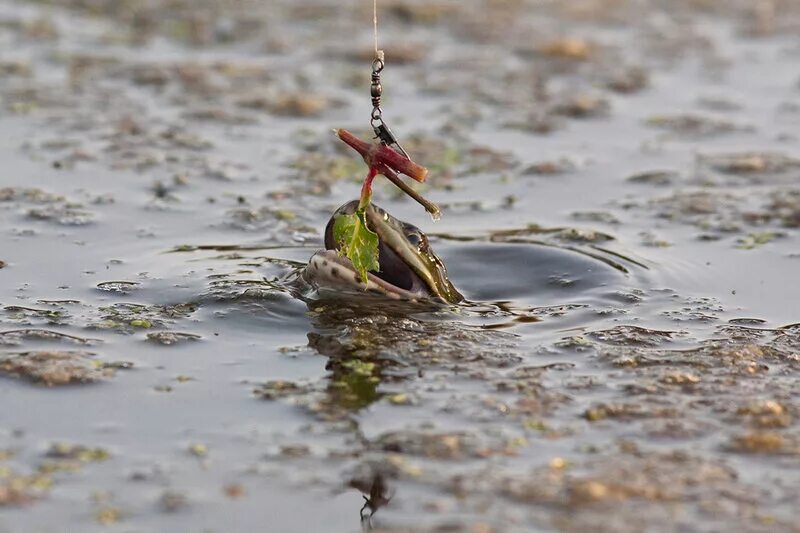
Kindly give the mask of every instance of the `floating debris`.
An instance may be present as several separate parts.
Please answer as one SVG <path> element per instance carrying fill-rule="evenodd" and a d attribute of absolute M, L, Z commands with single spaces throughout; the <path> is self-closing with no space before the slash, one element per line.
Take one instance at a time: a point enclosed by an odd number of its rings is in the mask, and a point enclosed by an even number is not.
<path fill-rule="evenodd" d="M 193 443 L 188 446 L 188 452 L 192 455 L 199 458 L 203 458 L 207 457 L 209 453 L 209 449 L 207 445 L 203 443 Z"/>
<path fill-rule="evenodd" d="M 434 433 L 397 432 L 382 435 L 372 444 L 374 448 L 389 452 L 417 455 L 432 458 L 453 460 L 479 456 L 479 444 L 474 435 L 459 433 Z"/>
<path fill-rule="evenodd" d="M 613 225 L 620 224 L 620 220 L 613 214 L 607 211 L 580 211 L 571 213 L 571 217 L 576 220 Z M 615 240 L 610 235 L 602 234 L 601 240 Z"/>
<path fill-rule="evenodd" d="M 88 225 L 94 222 L 94 215 L 87 211 L 72 207 L 60 206 L 50 206 L 46 207 L 30 209 L 27 214 L 30 218 L 37 220 L 41 220 L 53 222 L 59 225 L 68 226 L 83 226 Z"/>
<path fill-rule="evenodd" d="M 726 120 L 718 119 L 699 115 L 687 114 L 679 114 L 675 115 L 659 115 L 648 118 L 645 122 L 648 126 L 668 131 L 673 134 L 685 137 L 691 137 L 695 138 L 704 137 L 711 137 L 730 133 L 752 131 L 753 127 L 739 125 Z"/>
<path fill-rule="evenodd" d="M 330 109 L 343 106 L 343 101 L 316 95 L 300 95 L 296 94 L 278 95 L 269 95 L 258 94 L 242 98 L 236 103 L 239 107 L 256 110 L 266 111 L 278 115 L 293 117 L 317 117 Z"/>
<path fill-rule="evenodd" d="M 597 48 L 593 43 L 581 38 L 563 38 L 548 42 L 539 47 L 539 52 L 544 55 L 554 58 L 578 61 L 587 61 L 595 52 Z"/>
<path fill-rule="evenodd" d="M 244 486 L 240 484 L 234 483 L 223 486 L 222 493 L 227 497 L 231 499 L 239 499 L 246 496 L 246 490 Z"/>
<path fill-rule="evenodd" d="M 102 291 L 123 294 L 128 294 L 140 288 L 141 284 L 142 283 L 129 281 L 110 281 L 97 284 L 97 289 Z"/>
<path fill-rule="evenodd" d="M 553 237 L 561 240 L 572 242 L 591 243 L 606 242 L 615 240 L 615 238 L 608 234 L 593 230 L 574 228 L 566 228 L 553 233 L 552 234 Z"/>
<path fill-rule="evenodd" d="M 123 519 L 124 513 L 120 508 L 114 507 L 103 507 L 95 511 L 94 517 L 95 521 L 101 525 L 108 526 L 118 523 Z"/>
<path fill-rule="evenodd" d="M 585 94 L 580 94 L 564 100 L 553 107 L 553 111 L 555 114 L 577 119 L 594 118 L 602 117 L 608 115 L 612 106 L 609 101 L 602 97 Z"/>
<path fill-rule="evenodd" d="M 44 456 L 53 459 L 65 459 L 78 461 L 86 463 L 91 462 L 100 462 L 108 460 L 111 456 L 108 450 L 99 447 L 91 448 L 86 446 L 62 442 L 53 442 Z"/>
<path fill-rule="evenodd" d="M 194 334 L 179 332 L 172 332 L 165 331 L 161 332 L 148 333 L 147 340 L 157 344 L 166 345 L 172 345 L 201 340 L 202 336 Z"/>
<path fill-rule="evenodd" d="M 0 189 L 0 202 L 16 202 L 27 203 L 44 204 L 60 202 L 64 201 L 64 197 L 59 195 L 48 193 L 40 189 L 32 188 L 5 187 Z"/>
<path fill-rule="evenodd" d="M 11 330 L 0 332 L 0 345 L 20 345 L 23 341 L 30 340 L 54 341 L 74 344 L 93 345 L 101 342 L 100 340 L 75 336 L 54 331 L 41 329 L 20 329 L 18 330 Z"/>
<path fill-rule="evenodd" d="M 591 332 L 591 336 L 601 342 L 620 345 L 641 346 L 657 346 L 673 340 L 675 336 L 679 335 L 679 332 L 655 330 L 638 326 L 626 325 L 620 325 L 610 329 Z"/>
<path fill-rule="evenodd" d="M 776 454 L 800 455 L 800 445 L 794 444 L 788 439 L 779 433 L 773 432 L 754 432 L 733 437 L 727 447 L 728 451 L 751 454 L 765 454 L 769 455 Z"/>
<path fill-rule="evenodd" d="M 301 394 L 308 392 L 308 388 L 289 381 L 279 380 L 275 380 L 264 383 L 254 390 L 254 394 L 260 398 L 267 400 L 273 400 L 290 396 Z"/>
<path fill-rule="evenodd" d="M 612 69 L 612 71 L 604 76 L 603 85 L 608 89 L 617 93 L 624 94 L 631 94 L 639 92 L 648 87 L 649 83 L 649 76 L 646 68 L 634 66 L 620 69 Z"/>
<path fill-rule="evenodd" d="M 739 239 L 737 247 L 744 250 L 751 250 L 769 243 L 778 238 L 786 237 L 786 233 L 771 231 L 766 231 L 764 232 L 752 233 Z"/>
<path fill-rule="evenodd" d="M 783 174 L 800 169 L 800 160 L 775 152 L 745 152 L 741 153 L 717 155 L 698 155 L 698 163 L 725 174 L 739 175 L 756 177 L 761 176 L 773 176 Z"/>
<path fill-rule="evenodd" d="M 15 472 L 3 466 L 0 478 L 0 509 L 16 507 L 22 507 L 38 500 L 45 494 L 52 484 L 52 480 L 48 475 L 37 474 L 28 476 L 15 474 Z"/>
<path fill-rule="evenodd" d="M 166 490 L 160 495 L 158 505 L 162 512 L 169 513 L 175 513 L 189 506 L 189 502 L 187 496 L 183 493 L 172 490 Z"/>
<path fill-rule="evenodd" d="M 49 386 L 90 383 L 113 377 L 114 370 L 106 367 L 92 357 L 95 355 L 87 352 L 65 351 L 37 351 L 35 352 L 24 352 L 0 355 L 0 372 L 13 377 L 25 378 L 35 383 L 39 383 Z"/>
<path fill-rule="evenodd" d="M 562 158 L 557 160 L 543 161 L 532 164 L 522 170 L 522 175 L 559 175 L 575 171 L 577 166 L 571 159 Z"/>
<path fill-rule="evenodd" d="M 679 173 L 674 171 L 660 170 L 656 170 L 652 171 L 648 171 L 635 174 L 628 177 L 627 181 L 632 183 L 664 186 L 674 184 L 679 177 Z"/>

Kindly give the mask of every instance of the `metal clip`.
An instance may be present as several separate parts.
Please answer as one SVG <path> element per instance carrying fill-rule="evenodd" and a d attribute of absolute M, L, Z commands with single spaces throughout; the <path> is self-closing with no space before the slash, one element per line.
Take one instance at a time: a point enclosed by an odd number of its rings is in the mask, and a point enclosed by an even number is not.
<path fill-rule="evenodd" d="M 402 147 L 399 143 L 396 137 L 385 122 L 381 119 L 378 125 L 373 125 L 373 128 L 376 138 L 380 140 L 384 145 L 396 147 L 400 153 L 408 159 L 411 159 L 407 152 Z"/>

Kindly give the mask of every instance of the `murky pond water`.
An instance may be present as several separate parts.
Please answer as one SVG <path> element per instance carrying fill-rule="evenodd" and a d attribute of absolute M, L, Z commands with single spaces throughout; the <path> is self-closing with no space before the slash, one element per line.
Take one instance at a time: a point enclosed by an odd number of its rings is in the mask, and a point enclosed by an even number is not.
<path fill-rule="evenodd" d="M 0 400 L 0 531 L 553 531 L 793 530 L 800 498 L 800 308 L 798 231 L 800 224 L 800 5 L 787 1 L 624 1 L 386 1 L 382 7 L 382 42 L 387 54 L 385 114 L 409 153 L 432 170 L 424 193 L 444 208 L 438 223 L 386 184 L 375 192 L 381 206 L 426 231 L 467 303 L 441 308 L 363 299 L 311 297 L 297 287 L 297 272 L 321 244 L 321 233 L 333 209 L 356 196 L 365 169 L 329 132 L 335 126 L 365 132 L 368 103 L 371 2 L 291 2 L 0 0 Z"/>

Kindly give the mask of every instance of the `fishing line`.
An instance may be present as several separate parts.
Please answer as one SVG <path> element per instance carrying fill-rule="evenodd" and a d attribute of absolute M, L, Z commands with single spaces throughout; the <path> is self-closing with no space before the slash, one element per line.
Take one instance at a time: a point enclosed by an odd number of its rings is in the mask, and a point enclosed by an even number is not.
<path fill-rule="evenodd" d="M 378 10 L 377 8 L 378 0 L 373 0 L 373 14 L 374 36 L 374 44 L 375 58 L 377 58 L 381 55 L 378 46 Z"/>

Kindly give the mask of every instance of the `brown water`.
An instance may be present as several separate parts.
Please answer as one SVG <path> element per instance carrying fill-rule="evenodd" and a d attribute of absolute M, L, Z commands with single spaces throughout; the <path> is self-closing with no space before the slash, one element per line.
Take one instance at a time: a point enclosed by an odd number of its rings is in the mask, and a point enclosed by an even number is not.
<path fill-rule="evenodd" d="M 377 203 L 426 231 L 469 304 L 443 309 L 300 297 L 293 277 L 321 243 L 321 231 L 334 209 L 356 195 L 365 169 L 329 132 L 334 126 L 366 131 L 371 37 L 369 2 L 0 1 L 0 374 L 0 531 L 707 531 L 792 531 L 800 498 L 800 325 L 798 270 L 800 213 L 800 8 L 792 1 L 583 1 L 384 2 L 381 19 L 386 117 L 415 159 L 432 169 L 425 195 L 444 208 L 438 223 L 386 184 L 376 191 Z"/>

